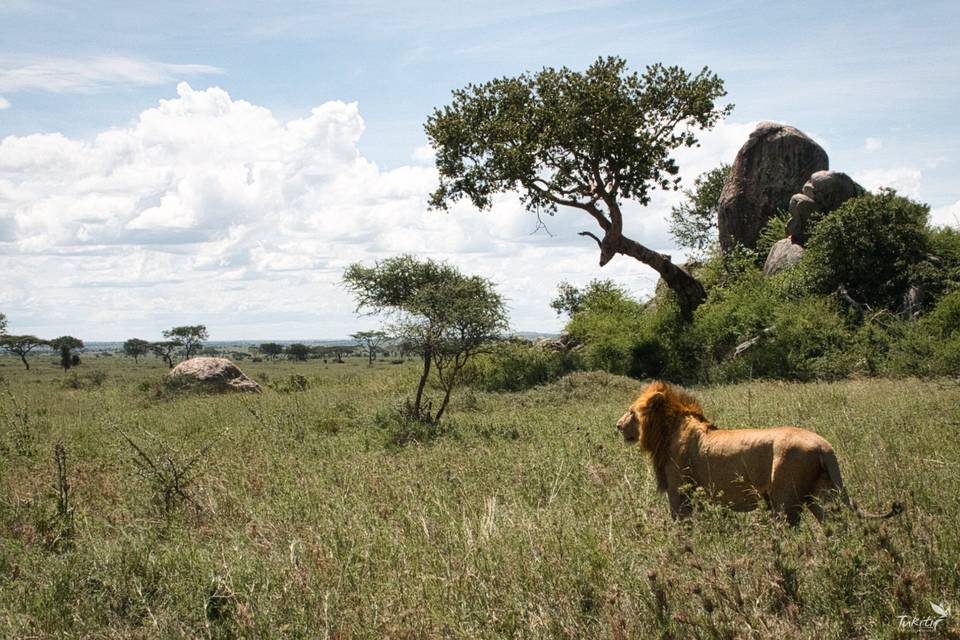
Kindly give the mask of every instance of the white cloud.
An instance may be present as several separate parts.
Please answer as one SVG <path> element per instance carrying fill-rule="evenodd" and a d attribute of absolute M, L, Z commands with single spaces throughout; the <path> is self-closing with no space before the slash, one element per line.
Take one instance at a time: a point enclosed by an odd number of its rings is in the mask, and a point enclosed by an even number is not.
<path fill-rule="evenodd" d="M 411 159 L 418 164 L 432 164 L 436 156 L 436 151 L 429 143 L 415 148 L 411 155 Z"/>
<path fill-rule="evenodd" d="M 357 143 L 365 127 L 357 104 L 332 101 L 316 107 L 306 117 L 281 122 L 268 109 L 231 97 L 219 87 L 198 91 L 181 82 L 176 97 L 143 112 L 130 127 L 107 130 L 88 140 L 71 139 L 57 133 L 7 137 L 0 141 L 0 271 L 7 275 L 0 291 L 0 305 L 19 331 L 48 335 L 69 333 L 92 339 L 158 336 L 160 329 L 175 324 L 204 322 L 216 338 L 280 338 L 339 337 L 376 322 L 354 317 L 352 301 L 339 284 L 345 266 L 360 259 L 367 262 L 404 252 L 450 260 L 465 270 L 492 278 L 509 301 L 514 326 L 519 329 L 556 329 L 562 324 L 547 306 L 560 280 L 584 283 L 595 277 L 614 277 L 640 296 L 653 290 L 656 272 L 624 256 L 600 270 L 596 245 L 576 234 L 596 225 L 588 216 L 568 210 L 544 217 L 553 236 L 536 232 L 536 217 L 523 211 L 516 194 L 498 195 L 490 212 L 481 213 L 460 202 L 447 213 L 427 210 L 427 197 L 438 181 L 428 146 L 412 152 L 418 163 L 385 172 L 359 154 Z M 686 181 L 724 161 L 730 163 L 754 124 L 723 123 L 703 137 L 703 146 L 677 153 Z M 649 207 L 626 204 L 627 232 L 654 249 L 670 251 L 665 214 L 681 195 L 656 191 Z"/>
<path fill-rule="evenodd" d="M 883 145 L 882 139 L 878 138 L 870 137 L 866 137 L 864 144 L 864 150 L 869 153 L 877 151 L 881 149 Z"/>
<path fill-rule="evenodd" d="M 2 97 L 0 97 L 0 110 L 8 109 L 11 105 L 11 103 L 6 99 Z"/>
<path fill-rule="evenodd" d="M 885 187 L 893 188 L 901 195 L 917 199 L 920 195 L 920 186 L 922 178 L 922 170 L 911 167 L 897 167 L 895 168 L 861 170 L 852 174 L 855 180 L 868 190 L 873 191 Z"/>
<path fill-rule="evenodd" d="M 23 91 L 43 91 L 59 93 L 70 92 L 87 92 L 115 85 L 127 85 L 138 86 L 167 84 L 188 77 L 223 73 L 221 68 L 199 64 L 175 64 L 118 56 L 99 56 L 87 59 L 47 58 L 28 60 L 0 60 L 0 91 L 10 92 Z"/>
<path fill-rule="evenodd" d="M 932 224 L 952 227 L 960 229 L 960 200 L 950 205 L 932 209 L 930 213 L 930 220 Z"/>

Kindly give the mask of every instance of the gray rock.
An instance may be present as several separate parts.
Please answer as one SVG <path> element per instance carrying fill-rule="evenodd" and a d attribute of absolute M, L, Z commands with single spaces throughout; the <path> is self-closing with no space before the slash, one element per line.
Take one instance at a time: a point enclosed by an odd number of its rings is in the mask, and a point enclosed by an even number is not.
<path fill-rule="evenodd" d="M 787 235 L 791 237 L 794 243 L 801 245 L 805 244 L 808 229 L 812 226 L 811 222 L 821 214 L 817 202 L 812 198 L 799 192 L 791 197 L 789 207 L 790 219 L 787 225 Z"/>
<path fill-rule="evenodd" d="M 787 269 L 791 268 L 800 262 L 804 254 L 804 248 L 801 246 L 792 242 L 790 238 L 786 238 L 777 242 L 772 246 L 765 262 L 763 272 L 765 276 L 771 276 Z"/>
<path fill-rule="evenodd" d="M 863 195 L 866 191 L 845 173 L 834 171 L 819 171 L 812 174 L 803 187 L 803 194 L 816 202 L 821 212 L 825 214 L 836 209 L 849 199 Z"/>
<path fill-rule="evenodd" d="M 196 357 L 181 362 L 169 373 L 169 377 L 180 377 L 193 380 L 212 390 L 226 391 L 231 390 L 260 393 L 262 390 L 259 384 L 246 376 L 233 362 L 226 358 L 206 357 Z"/>
<path fill-rule="evenodd" d="M 798 193 L 813 173 L 829 168 L 828 155 L 817 143 L 794 127 L 765 121 L 758 125 L 738 153 L 722 191 L 718 208 L 718 229 L 721 248 L 726 251 L 738 243 L 753 249 L 760 232 L 771 217 L 779 210 L 787 210 L 792 195 Z"/>

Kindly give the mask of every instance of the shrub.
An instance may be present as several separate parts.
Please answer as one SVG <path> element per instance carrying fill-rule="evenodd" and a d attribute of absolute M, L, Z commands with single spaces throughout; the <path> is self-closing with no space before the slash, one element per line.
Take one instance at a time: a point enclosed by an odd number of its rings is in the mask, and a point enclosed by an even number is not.
<path fill-rule="evenodd" d="M 576 341 L 585 345 L 584 358 L 588 368 L 605 370 L 611 373 L 624 374 L 630 367 L 632 350 L 638 336 L 642 330 L 644 306 L 630 297 L 623 288 L 615 287 L 591 290 L 586 294 L 567 326 L 567 330 Z"/>
<path fill-rule="evenodd" d="M 927 257 L 928 239 L 927 220 L 929 207 L 896 195 L 891 189 L 876 194 L 868 194 L 848 201 L 822 219 L 812 231 L 803 261 L 811 279 L 812 286 L 821 293 L 831 293 L 843 284 L 855 299 L 875 307 L 898 308 L 917 267 Z"/>
<path fill-rule="evenodd" d="M 576 353 L 566 352 L 536 345 L 522 339 L 500 342 L 488 353 L 479 356 L 469 364 L 465 375 L 468 382 L 472 385 L 488 391 L 519 391 L 550 382 L 578 368 L 579 358 Z"/>
<path fill-rule="evenodd" d="M 764 278 L 758 271 L 750 271 L 734 284 L 711 290 L 707 301 L 698 309 L 693 328 L 694 342 L 700 346 L 699 379 L 703 381 L 720 381 L 746 379 L 753 377 L 799 379 L 804 380 L 821 377 L 832 378 L 844 375 L 852 369 L 855 357 L 846 351 L 854 338 L 834 300 L 810 296 L 794 297 L 785 295 L 777 279 Z M 739 356 L 734 357 L 737 346 L 751 340 L 756 341 Z"/>

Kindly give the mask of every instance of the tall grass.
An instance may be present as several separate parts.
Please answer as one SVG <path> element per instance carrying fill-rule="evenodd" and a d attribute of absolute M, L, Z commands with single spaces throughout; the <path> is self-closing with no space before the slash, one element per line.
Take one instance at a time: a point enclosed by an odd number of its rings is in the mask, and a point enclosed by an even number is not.
<path fill-rule="evenodd" d="M 955 382 L 876 380 L 802 384 L 756 383 L 696 389 L 709 417 L 723 426 L 793 424 L 816 430 L 836 446 L 847 486 L 863 506 L 878 509 L 897 499 L 908 505 L 903 516 L 877 524 L 840 514 L 822 529 L 809 516 L 793 531 L 762 512 L 736 514 L 706 505 L 689 523 L 673 523 L 639 450 L 624 448 L 613 425 L 641 386 L 637 381 L 605 374 L 576 374 L 524 393 L 461 392 L 441 436 L 396 447 L 387 416 L 412 389 L 416 372 L 407 366 L 270 362 L 244 364 L 246 373 L 274 386 L 261 396 L 157 395 L 154 384 L 166 371 L 155 363 L 87 357 L 83 368 L 107 373 L 99 385 L 69 385 L 52 365 L 22 370 L 14 359 L 0 358 L 0 372 L 11 392 L 0 397 L 0 637 L 177 638 L 181 637 L 406 638 L 886 637 L 896 635 L 899 614 L 931 616 L 929 601 L 960 606 L 960 444 L 960 389 Z M 191 499 L 163 503 L 125 434 L 151 456 L 183 463 L 202 451 L 184 490 Z M 60 441 L 66 454 L 71 514 L 70 545 L 60 544 L 55 446 Z M 939 628 L 956 634 L 960 622 L 947 619 Z"/>

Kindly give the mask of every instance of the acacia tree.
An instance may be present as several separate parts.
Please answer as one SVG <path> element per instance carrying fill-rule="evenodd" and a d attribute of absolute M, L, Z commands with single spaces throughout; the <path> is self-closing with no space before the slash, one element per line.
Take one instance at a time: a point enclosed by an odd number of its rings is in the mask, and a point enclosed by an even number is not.
<path fill-rule="evenodd" d="M 703 173 L 695 179 L 693 189 L 684 189 L 685 200 L 672 208 L 670 214 L 670 233 L 681 247 L 689 248 L 700 255 L 704 254 L 716 237 L 718 221 L 718 207 L 723 186 L 730 172 L 730 165 L 722 164 L 720 166 Z"/>
<path fill-rule="evenodd" d="M 358 311 L 366 309 L 372 312 L 386 314 L 390 321 L 390 334 L 422 357 L 422 369 L 415 397 L 409 413 L 412 418 L 438 423 L 447 408 L 452 390 L 460 382 L 464 364 L 486 344 L 500 338 L 507 327 L 504 303 L 491 282 L 479 276 L 467 276 L 451 265 L 431 260 L 422 260 L 406 255 L 381 261 L 371 268 L 358 263 L 350 266 L 345 273 L 344 282 L 358 300 Z M 433 368 L 444 395 L 439 408 L 433 415 L 432 404 L 424 403 L 424 391 Z"/>
<path fill-rule="evenodd" d="M 30 367 L 26 357 L 34 348 L 49 345 L 48 341 L 36 337 L 32 335 L 4 335 L 0 337 L 0 347 L 11 353 L 19 356 L 28 371 Z"/>
<path fill-rule="evenodd" d="M 390 338 L 386 332 L 380 331 L 364 331 L 351 334 L 351 338 L 357 342 L 359 347 L 367 353 L 368 361 L 368 365 L 372 366 L 377 352 L 381 344 Z"/>
<path fill-rule="evenodd" d="M 311 353 L 310 347 L 301 343 L 294 343 L 289 345 L 286 349 L 287 354 L 296 361 L 306 361 Z"/>
<path fill-rule="evenodd" d="M 177 349 L 182 346 L 182 342 L 178 340 L 169 340 L 150 343 L 149 347 L 152 352 L 163 360 L 167 364 L 169 368 L 173 368 L 173 356 Z"/>
<path fill-rule="evenodd" d="M 49 341 L 49 345 L 60 353 L 60 366 L 66 371 L 75 364 L 72 350 L 83 348 L 84 344 L 83 341 L 72 336 L 62 336 Z"/>
<path fill-rule="evenodd" d="M 162 332 L 163 336 L 169 341 L 178 341 L 181 345 L 183 354 L 185 359 L 189 359 L 196 353 L 202 349 L 203 343 L 209 337 L 207 328 L 203 325 L 194 325 L 192 326 L 181 326 L 172 328 Z"/>
<path fill-rule="evenodd" d="M 123 343 L 122 348 L 126 356 L 133 357 L 137 363 L 139 357 L 147 355 L 150 351 L 150 343 L 145 340 L 134 338 L 128 340 Z"/>
<path fill-rule="evenodd" d="M 732 106 L 717 107 L 716 100 L 725 95 L 722 81 L 705 67 L 694 76 L 677 66 L 649 65 L 642 75 L 628 72 L 625 61 L 617 57 L 600 58 L 584 72 L 549 68 L 511 78 L 501 78 L 455 91 L 452 103 L 431 113 L 424 130 L 435 149 L 440 182 L 430 201 L 433 208 L 447 209 L 450 204 L 464 197 L 481 210 L 490 208 L 493 194 L 517 190 L 527 210 L 553 215 L 561 206 L 582 210 L 599 225 L 602 236 L 586 231 L 579 234 L 594 239 L 599 247 L 601 268 L 617 254 L 629 255 L 656 270 L 677 295 L 682 312 L 687 319 L 707 295 L 701 283 L 665 256 L 624 235 L 623 204 L 626 199 L 649 205 L 651 189 L 679 189 L 678 165 L 670 155 L 675 148 L 696 146 L 698 131 L 709 129 L 732 110 Z"/>
<path fill-rule="evenodd" d="M 284 349 L 283 345 L 270 342 L 272 343 L 264 343 L 259 345 L 258 350 L 263 354 L 271 358 L 275 358 L 282 354 Z"/>

